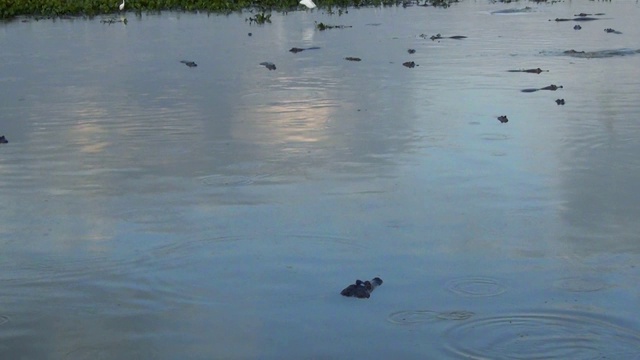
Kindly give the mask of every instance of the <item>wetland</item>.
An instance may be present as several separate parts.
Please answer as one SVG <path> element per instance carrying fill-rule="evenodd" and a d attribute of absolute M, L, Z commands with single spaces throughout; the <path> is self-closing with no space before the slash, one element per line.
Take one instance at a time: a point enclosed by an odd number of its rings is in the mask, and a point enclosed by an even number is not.
<path fill-rule="evenodd" d="M 258 359 L 313 358 L 493 359 L 538 358 L 551 359 L 640 358 L 640 319 L 637 314 L 640 249 L 640 141 L 640 80 L 634 75 L 640 67 L 640 5 L 624 1 L 494 3 L 482 0 L 458 2 L 449 7 L 413 6 L 347 8 L 339 14 L 326 8 L 269 13 L 269 22 L 248 21 L 257 13 L 247 10 L 224 15 L 170 11 L 154 14 L 131 12 L 84 17 L 0 23 L 0 137 L 0 245 L 0 359 Z M 356 282 L 351 298 L 340 294 L 354 280 L 383 279 L 375 291 Z M 574 23 L 581 13 L 598 19 Z"/>

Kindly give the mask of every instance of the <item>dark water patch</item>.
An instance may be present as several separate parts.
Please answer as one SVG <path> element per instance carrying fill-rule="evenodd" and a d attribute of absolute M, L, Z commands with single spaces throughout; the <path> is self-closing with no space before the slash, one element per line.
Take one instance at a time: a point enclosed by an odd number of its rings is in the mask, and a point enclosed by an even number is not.
<path fill-rule="evenodd" d="M 464 277 L 462 278 L 454 279 L 449 281 L 445 284 L 446 289 L 458 295 L 466 297 L 489 297 L 501 295 L 506 291 L 506 287 L 496 279 L 487 277 Z"/>
<path fill-rule="evenodd" d="M 488 359 L 575 359 L 632 358 L 639 353 L 640 334 L 637 330 L 627 327 L 615 319 L 599 316 L 591 313 L 572 311 L 536 311 L 528 313 L 513 314 L 479 318 L 461 323 L 453 327 L 444 334 L 447 350 L 453 355 L 461 358 Z"/>
<path fill-rule="evenodd" d="M 566 278 L 558 280 L 554 282 L 554 286 L 560 289 L 571 292 L 594 292 L 598 291 L 605 290 L 611 287 L 612 285 L 602 280 L 593 278 L 581 277 L 575 277 L 573 278 Z"/>

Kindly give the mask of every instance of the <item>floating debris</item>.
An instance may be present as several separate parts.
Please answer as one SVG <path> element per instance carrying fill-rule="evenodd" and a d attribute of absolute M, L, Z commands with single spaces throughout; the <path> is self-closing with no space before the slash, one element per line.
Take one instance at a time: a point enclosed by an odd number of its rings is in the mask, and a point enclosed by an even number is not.
<path fill-rule="evenodd" d="M 539 68 L 534 68 L 536 69 L 528 69 L 512 70 L 508 70 L 508 72 L 517 72 L 534 73 L 539 74 L 542 72 L 547 72 L 550 70 L 543 70 Z"/>
<path fill-rule="evenodd" d="M 604 29 L 604 31 L 606 31 L 604 32 L 618 34 L 622 34 L 622 32 L 614 30 L 615 29 L 609 28 Z"/>
<path fill-rule="evenodd" d="M 579 25 L 576 25 L 572 28 L 575 30 L 579 30 L 583 28 Z"/>
<path fill-rule="evenodd" d="M 379 277 L 375 277 L 370 281 L 366 281 L 356 280 L 355 283 L 348 286 L 341 291 L 341 295 L 348 297 L 365 298 L 370 298 L 370 295 L 376 287 L 380 286 L 384 282 Z"/>
<path fill-rule="evenodd" d="M 554 101 L 558 104 L 556 105 L 565 105 L 565 100 L 563 99 L 557 99 Z"/>
<path fill-rule="evenodd" d="M 414 49 L 409 49 L 406 51 L 410 54 L 413 54 L 417 51 Z"/>
<path fill-rule="evenodd" d="M 503 116 L 498 116 L 497 120 L 498 119 L 501 123 L 507 123 L 509 121 L 506 115 L 501 115 Z"/>
<path fill-rule="evenodd" d="M 262 62 L 259 64 L 264 66 L 269 70 L 276 70 L 276 67 L 274 63 L 268 62 Z"/>
<path fill-rule="evenodd" d="M 416 65 L 414 61 L 410 61 L 408 62 L 404 62 L 402 65 L 408 68 L 414 68 Z"/>
<path fill-rule="evenodd" d="M 0 136 L 0 144 L 7 144 L 8 142 L 8 141 L 4 135 L 2 136 Z"/>
<path fill-rule="evenodd" d="M 345 57 L 345 60 L 351 61 L 355 61 L 357 62 L 361 61 L 361 58 L 355 57 Z"/>

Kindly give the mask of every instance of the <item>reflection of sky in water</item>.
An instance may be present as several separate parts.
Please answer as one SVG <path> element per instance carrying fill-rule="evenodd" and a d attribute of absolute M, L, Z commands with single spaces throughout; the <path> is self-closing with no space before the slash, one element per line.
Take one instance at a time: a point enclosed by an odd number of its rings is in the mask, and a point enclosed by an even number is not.
<path fill-rule="evenodd" d="M 249 26 L 244 15 L 214 16 L 174 14 L 129 19 L 128 26 L 80 20 L 4 24 L 0 29 L 3 66 L 0 70 L 0 130 L 11 142 L 0 147 L 0 196 L 7 205 L 0 210 L 0 282 L 5 290 L 0 297 L 0 334 L 1 354 L 8 349 L 39 359 L 53 353 L 65 358 L 134 357 L 142 350 L 161 358 L 186 353 L 198 357 L 281 357 L 283 344 L 289 344 L 287 353 L 335 357 L 347 348 L 367 355 L 417 357 L 438 352 L 438 344 L 424 340 L 446 337 L 451 322 L 473 320 L 504 339 L 512 335 L 505 327 L 489 327 L 509 320 L 491 314 L 502 313 L 536 327 L 555 317 L 564 321 L 559 333 L 579 323 L 601 327 L 611 347 L 624 354 L 637 322 L 620 322 L 634 314 L 638 218 L 636 187 L 640 166 L 636 158 L 638 82 L 630 75 L 639 67 L 640 55 L 588 60 L 555 55 L 564 50 L 635 49 L 638 35 L 636 3 L 541 4 L 528 14 L 490 15 L 507 5 L 469 2 L 447 9 L 419 8 L 353 9 L 343 16 L 329 16 L 320 11 L 273 14 L 271 25 Z M 368 302 L 346 302 L 334 293 L 358 277 L 381 276 L 385 281 Z M 547 20 L 583 12 L 606 12 L 608 16 L 574 31 L 571 24 Z M 430 41 L 419 34 L 468 35 L 466 40 Z M 520 89 L 551 85 L 564 85 L 562 90 L 521 93 Z M 510 73 L 505 70 L 540 67 L 550 71 L 540 74 Z M 354 28 L 315 31 L 313 21 Z M 289 53 L 289 48 L 320 46 L 317 50 Z M 463 324 L 452 333 L 477 336 Z M 430 325 L 398 332 L 398 326 L 419 326 L 423 319 Z M 259 65 L 263 60 L 277 64 L 274 72 Z M 400 64 L 410 59 L 420 66 L 409 70 Z M 462 349 L 465 354 L 483 348 L 480 343 Z M 372 338 L 386 347 L 359 345 Z M 187 68 L 179 60 L 194 60 L 199 67 Z M 605 26 L 623 31 L 622 35 L 606 34 Z M 498 115 L 509 115 L 509 124 L 499 124 Z M 610 333 L 620 325 L 624 339 Z M 363 58 L 357 63 L 344 60 L 348 55 Z M 565 98 L 566 106 L 556 106 L 556 98 Z"/>

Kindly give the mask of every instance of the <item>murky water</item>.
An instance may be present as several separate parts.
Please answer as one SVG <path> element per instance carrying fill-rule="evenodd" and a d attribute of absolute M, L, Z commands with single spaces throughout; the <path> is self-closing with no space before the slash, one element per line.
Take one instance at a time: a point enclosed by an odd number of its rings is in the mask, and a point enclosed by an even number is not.
<path fill-rule="evenodd" d="M 541 359 L 640 358 L 640 320 L 637 315 L 640 247 L 640 161 L 639 48 L 639 6 L 635 1 L 498 4 L 467 0 L 449 9 L 422 8 L 352 9 L 340 16 L 314 10 L 272 15 L 272 24 L 257 27 L 244 20 L 252 14 L 217 16 L 165 13 L 108 25 L 96 20 L 14 22 L 0 25 L 0 133 L 10 141 L 0 149 L 0 358 L 17 359 L 406 358 Z M 376 276 L 385 281 L 367 301 L 341 297 L 338 292 L 356 279 Z M 556 22 L 548 19 L 571 18 L 581 12 L 597 14 L 597 20 Z M 316 31 L 313 22 L 352 27 Z M 564 86 L 556 91 L 520 92 L 552 85 Z M 428 39 L 439 32 L 444 37 L 464 34 L 465 39 Z M 540 67 L 541 74 L 507 71 Z M 529 6 L 527 12 L 491 12 Z M 273 62 L 277 70 L 269 71 L 260 62 Z M 290 53 L 292 47 L 319 49 Z M 508 115 L 509 123 L 499 123 L 499 115 Z M 197 62 L 197 67 L 187 67 L 181 60 Z M 401 65 L 414 60 L 414 69 Z"/>

